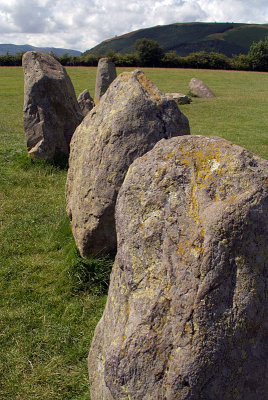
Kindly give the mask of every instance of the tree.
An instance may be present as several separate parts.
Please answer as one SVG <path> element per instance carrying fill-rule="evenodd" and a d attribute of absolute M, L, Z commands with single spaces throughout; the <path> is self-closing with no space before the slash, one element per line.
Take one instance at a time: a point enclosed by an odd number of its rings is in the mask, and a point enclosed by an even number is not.
<path fill-rule="evenodd" d="M 170 51 L 166 53 L 165 54 L 162 60 L 165 67 L 176 67 L 180 66 L 179 58 L 175 51 Z"/>
<path fill-rule="evenodd" d="M 250 70 L 251 68 L 251 66 L 248 55 L 242 54 L 238 55 L 233 55 L 233 56 L 230 63 L 232 68 L 232 69 L 241 70 Z"/>
<path fill-rule="evenodd" d="M 213 52 L 211 52 L 208 54 L 209 60 L 209 68 L 216 69 L 230 69 L 231 63 L 231 61 L 225 54 Z"/>
<path fill-rule="evenodd" d="M 143 39 L 138 39 L 135 43 L 135 48 L 137 52 L 138 56 L 139 59 L 142 66 L 159 66 L 164 55 L 163 49 L 162 49 L 156 41 L 146 38 L 141 38 Z"/>
<path fill-rule="evenodd" d="M 268 71 L 268 37 L 266 37 L 264 41 L 260 40 L 259 42 L 253 42 L 253 43 L 250 48 L 248 55 L 249 61 L 253 70 L 266 71 Z"/>
<path fill-rule="evenodd" d="M 59 58 L 59 62 L 64 66 L 70 65 L 70 57 L 68 53 L 66 53 L 62 54 Z"/>
<path fill-rule="evenodd" d="M 187 56 L 185 58 L 188 65 L 188 67 L 195 68 L 208 68 L 210 67 L 210 63 L 209 54 L 205 51 L 201 51 L 199 52 L 191 53 Z"/>

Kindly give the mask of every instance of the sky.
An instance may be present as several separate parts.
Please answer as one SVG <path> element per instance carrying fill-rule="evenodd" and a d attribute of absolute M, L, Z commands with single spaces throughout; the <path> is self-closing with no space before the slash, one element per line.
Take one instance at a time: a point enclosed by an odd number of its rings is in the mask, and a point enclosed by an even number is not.
<path fill-rule="evenodd" d="M 268 23 L 268 0 L 262 0 L 129 0 L 0 0 L 0 43 L 27 44 L 45 47 L 58 47 L 83 51 L 90 49 L 104 40 L 139 29 L 179 22 L 232 22 L 255 23 L 259 24 Z"/>

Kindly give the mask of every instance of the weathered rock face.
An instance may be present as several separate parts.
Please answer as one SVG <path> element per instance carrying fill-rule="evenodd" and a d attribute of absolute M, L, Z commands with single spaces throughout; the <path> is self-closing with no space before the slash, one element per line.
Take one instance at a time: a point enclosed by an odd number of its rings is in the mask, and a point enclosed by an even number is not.
<path fill-rule="evenodd" d="M 191 93 L 199 97 L 204 98 L 212 98 L 216 96 L 214 94 L 207 85 L 202 81 L 195 78 L 192 78 L 189 84 L 189 88 Z"/>
<path fill-rule="evenodd" d="M 267 181 L 268 163 L 242 148 L 216 137 L 184 136 L 158 142 L 154 149 L 135 161 L 130 167 L 118 196 L 116 208 L 116 224 L 118 236 L 118 251 L 112 273 L 106 308 L 96 329 L 88 359 L 92 400 L 153 400 L 158 399 L 175 400 L 265 400 L 267 395 L 267 381 L 265 377 L 265 338 L 267 334 L 267 300 L 268 212 L 268 194 Z"/>
<path fill-rule="evenodd" d="M 86 89 L 82 92 L 81 92 L 77 99 L 78 103 L 83 115 L 85 116 L 87 115 L 89 111 L 91 111 L 94 106 L 94 101 L 90 95 L 89 91 Z"/>
<path fill-rule="evenodd" d="M 67 211 L 71 220 L 73 232 L 80 253 L 84 256 L 91 254 L 106 254 L 116 248 L 116 237 L 114 215 L 115 204 L 118 191 L 130 164 L 138 157 L 150 150 L 161 139 L 180 135 L 189 134 L 189 124 L 187 119 L 180 111 L 174 100 L 168 100 L 146 77 L 142 71 L 137 70 L 131 73 L 123 73 L 113 82 L 99 103 L 85 118 L 82 123 L 77 129 L 72 140 L 66 189 Z"/>
<path fill-rule="evenodd" d="M 97 72 L 95 90 L 95 102 L 97 105 L 100 100 L 101 96 L 105 93 L 109 86 L 117 76 L 116 71 L 115 64 L 107 58 L 101 58 L 98 63 L 98 67 Z"/>
<path fill-rule="evenodd" d="M 25 53 L 22 60 L 22 64 L 24 68 L 24 107 L 23 114 L 24 128 L 26 136 L 27 147 L 30 157 L 38 159 L 53 159 L 56 154 L 69 154 L 69 146 L 71 138 L 77 126 L 81 123 L 83 116 L 78 105 L 72 83 L 66 71 L 59 62 L 49 55 L 32 51 Z"/>
<path fill-rule="evenodd" d="M 184 104 L 188 104 L 192 101 L 191 100 L 188 96 L 181 93 L 166 93 L 165 95 L 169 98 L 173 99 L 179 103 Z"/>

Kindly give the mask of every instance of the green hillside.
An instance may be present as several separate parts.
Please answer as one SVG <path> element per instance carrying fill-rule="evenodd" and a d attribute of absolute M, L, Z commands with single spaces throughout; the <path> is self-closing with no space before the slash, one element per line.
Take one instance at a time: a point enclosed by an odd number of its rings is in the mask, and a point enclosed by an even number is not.
<path fill-rule="evenodd" d="M 231 56 L 234 54 L 247 54 L 250 46 L 253 42 L 265 39 L 268 34 L 268 24 L 264 25 L 232 23 L 178 23 L 174 24 L 157 26 L 128 33 L 124 35 L 108 39 L 91 49 L 86 51 L 84 54 L 99 54 L 104 55 L 110 50 L 123 54 L 134 53 L 136 40 L 145 37 L 157 41 L 165 52 L 172 51 L 176 51 L 177 55 L 186 56 L 193 52 L 203 51 L 212 52 L 210 51 L 219 52 Z"/>

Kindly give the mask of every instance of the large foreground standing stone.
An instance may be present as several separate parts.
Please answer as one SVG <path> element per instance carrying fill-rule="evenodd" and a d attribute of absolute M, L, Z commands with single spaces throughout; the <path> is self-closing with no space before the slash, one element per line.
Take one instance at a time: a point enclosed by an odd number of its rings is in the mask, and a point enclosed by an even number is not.
<path fill-rule="evenodd" d="M 100 100 L 101 96 L 105 93 L 109 86 L 117 76 L 116 71 L 115 64 L 107 58 L 101 58 L 98 63 L 98 67 L 97 72 L 95 88 L 95 102 L 97 105 Z"/>
<path fill-rule="evenodd" d="M 116 248 L 116 237 L 114 215 L 115 204 L 118 191 L 130 164 L 138 157 L 150 150 L 161 139 L 180 135 L 189 134 L 189 124 L 187 119 L 180 111 L 175 101 L 167 99 L 146 77 L 142 71 L 137 70 L 131 73 L 123 73 L 112 83 L 105 95 L 101 98 L 100 102 L 85 118 L 82 123 L 77 129 L 72 140 L 66 189 L 67 211 L 71 221 L 73 232 L 79 251 L 84 257 L 92 253 L 105 255 Z"/>
<path fill-rule="evenodd" d="M 205 98 L 211 98 L 215 97 L 214 93 L 211 90 L 202 80 L 199 80 L 195 78 L 192 78 L 189 84 L 189 86 L 190 92 L 198 97 Z"/>
<path fill-rule="evenodd" d="M 267 186 L 268 162 L 241 148 L 217 137 L 184 136 L 161 141 L 149 152 L 131 165 L 119 193 L 116 208 L 116 224 L 118 235 L 118 251 L 112 273 L 106 308 L 96 329 L 88 359 L 92 400 L 176 400 L 267 400 L 267 379 L 264 374 L 267 360 L 267 314 L 268 196 Z"/>
<path fill-rule="evenodd" d="M 73 86 L 71 81 L 63 66 L 50 55 L 31 51 L 24 54 L 22 61 L 24 69 L 24 101 L 23 120 L 28 152 L 31 157 L 37 159 L 51 159 L 58 154 L 69 154 L 69 146 L 71 138 L 77 126 L 81 123 L 83 116 L 77 102 Z"/>

